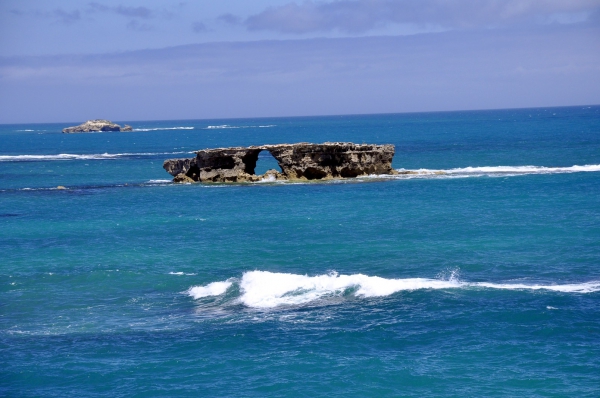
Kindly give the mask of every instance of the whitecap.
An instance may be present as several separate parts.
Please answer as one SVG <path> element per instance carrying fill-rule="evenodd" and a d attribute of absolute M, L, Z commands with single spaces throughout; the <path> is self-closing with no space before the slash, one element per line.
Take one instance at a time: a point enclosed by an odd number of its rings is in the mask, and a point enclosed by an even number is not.
<path fill-rule="evenodd" d="M 205 286 L 198 286 L 192 287 L 186 292 L 195 299 L 204 298 L 202 297 L 218 296 L 224 294 L 227 290 L 233 283 L 229 281 L 225 281 L 223 282 L 214 282 L 209 284 Z"/>
<path fill-rule="evenodd" d="M 575 165 L 568 167 L 555 167 L 533 166 L 494 166 L 474 167 L 458 168 L 446 170 L 438 170 L 444 173 L 453 174 L 470 174 L 475 173 L 494 174 L 498 173 L 505 174 L 549 174 L 562 173 L 585 172 L 595 172 L 600 171 L 600 164 L 595 165 Z"/>
<path fill-rule="evenodd" d="M 600 281 L 589 282 L 574 284 L 504 284 L 481 282 L 468 284 L 474 286 L 495 289 L 522 290 L 547 290 L 568 293 L 591 293 L 600 291 Z"/>
<path fill-rule="evenodd" d="M 137 128 L 132 130 L 132 131 L 137 132 L 158 131 L 165 130 L 192 130 L 195 128 L 193 127 L 162 127 L 158 128 Z"/>
<path fill-rule="evenodd" d="M 36 155 L 23 154 L 21 155 L 0 155 L 0 162 L 38 161 L 57 161 L 80 160 L 107 160 L 128 157 L 142 157 L 164 155 L 189 154 L 194 152 L 180 151 L 175 152 L 165 152 L 153 153 L 149 152 L 137 153 L 121 153 L 111 154 L 107 153 L 99 154 L 70 154 Z"/>
<path fill-rule="evenodd" d="M 460 287 L 459 282 L 452 280 L 447 281 L 421 278 L 395 279 L 389 279 L 361 274 L 345 275 L 340 275 L 336 273 L 314 276 L 301 275 L 284 273 L 274 273 L 266 271 L 252 271 L 244 273 L 240 285 L 241 294 L 240 301 L 249 307 L 268 308 L 284 305 L 294 305 L 303 304 L 327 296 L 338 296 L 350 289 L 354 289 L 353 294 L 360 297 L 372 297 L 387 296 L 402 290 L 433 289 Z"/>
<path fill-rule="evenodd" d="M 237 126 L 223 125 L 210 125 L 205 128 L 207 129 L 232 129 L 241 128 Z"/>
<path fill-rule="evenodd" d="M 423 278 L 413 278 L 391 279 L 361 274 L 343 275 L 334 272 L 327 274 L 312 276 L 287 273 L 277 273 L 257 270 L 244 273 L 239 283 L 240 293 L 238 300 L 244 305 L 254 308 L 270 308 L 286 305 L 299 305 L 308 303 L 322 298 L 349 295 L 366 298 L 388 296 L 401 291 L 410 291 L 428 289 L 492 289 L 515 290 L 543 290 L 567 293 L 591 293 L 600 291 L 600 281 L 568 284 L 541 284 L 473 282 L 459 281 L 454 273 L 448 280 Z M 232 284 L 232 279 L 222 282 L 214 282 L 205 286 L 194 286 L 186 292 L 195 299 L 210 296 L 217 296 L 225 293 Z"/>
<path fill-rule="evenodd" d="M 267 175 L 260 180 L 256 182 L 258 183 L 268 183 L 275 182 L 277 181 L 276 176 L 272 174 L 269 174 Z"/>
<path fill-rule="evenodd" d="M 26 188 L 21 188 L 16 190 L 23 191 L 41 191 L 60 190 L 65 190 L 68 188 L 49 187 L 36 188 L 24 187 Z"/>
<path fill-rule="evenodd" d="M 225 124 L 223 125 L 210 125 L 205 128 L 208 129 L 235 129 L 254 128 L 267 128 L 276 127 L 276 125 L 248 125 L 234 126 Z"/>
<path fill-rule="evenodd" d="M 529 165 L 525 166 L 493 166 L 471 167 L 444 169 L 415 169 L 413 170 L 401 168 L 395 170 L 400 174 L 394 174 L 372 175 L 359 177 L 359 179 L 404 179 L 427 178 L 443 178 L 441 179 L 480 177 L 503 177 L 524 175 L 537 174 L 558 174 L 584 172 L 596 172 L 600 171 L 600 164 L 590 165 L 576 165 L 565 167 L 556 167 L 534 166 Z"/>

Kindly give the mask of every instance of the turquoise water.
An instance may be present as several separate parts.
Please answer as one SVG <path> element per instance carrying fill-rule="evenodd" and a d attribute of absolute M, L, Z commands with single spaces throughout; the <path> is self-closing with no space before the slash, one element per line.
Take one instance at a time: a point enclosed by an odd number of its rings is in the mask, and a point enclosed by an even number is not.
<path fill-rule="evenodd" d="M 63 135 L 59 130 L 71 124 L 0 125 L 0 395 L 5 396 L 420 396 L 599 396 L 600 375 L 600 106 L 442 113 L 231 120 L 127 121 L 137 132 Z M 395 169 L 419 170 L 417 175 L 373 177 L 330 183 L 264 183 L 232 185 L 174 185 L 162 167 L 164 159 L 191 156 L 189 152 L 202 148 L 302 141 L 344 141 L 396 144 Z M 276 167 L 274 160 L 262 152 L 257 171 Z"/>

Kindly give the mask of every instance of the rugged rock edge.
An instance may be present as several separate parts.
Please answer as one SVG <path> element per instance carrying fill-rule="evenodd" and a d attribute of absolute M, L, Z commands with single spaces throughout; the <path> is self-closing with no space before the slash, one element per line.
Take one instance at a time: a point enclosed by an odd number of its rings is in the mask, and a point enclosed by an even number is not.
<path fill-rule="evenodd" d="M 247 182 L 289 180 L 318 180 L 350 178 L 367 175 L 396 174 L 391 165 L 395 150 L 394 145 L 359 144 L 342 142 L 327 142 L 322 144 L 302 143 L 208 149 L 197 151 L 194 158 L 166 160 L 163 165 L 164 169 L 174 177 L 174 182 Z M 264 150 L 268 151 L 277 161 L 282 171 L 270 170 L 263 175 L 255 175 L 255 169 L 259 153 Z"/>

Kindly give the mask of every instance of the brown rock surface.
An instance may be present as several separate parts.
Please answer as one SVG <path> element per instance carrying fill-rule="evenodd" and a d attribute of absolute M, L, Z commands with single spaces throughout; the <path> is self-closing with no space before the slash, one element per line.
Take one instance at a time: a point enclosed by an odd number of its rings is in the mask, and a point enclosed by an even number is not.
<path fill-rule="evenodd" d="M 185 174 L 191 169 L 189 168 L 195 167 L 196 163 L 196 158 L 187 158 L 183 159 L 174 159 L 168 160 L 164 162 L 163 167 L 168 173 L 174 176 L 181 174 Z"/>
<path fill-rule="evenodd" d="M 63 133 L 70 133 L 93 132 L 118 131 L 132 131 L 132 126 L 125 125 L 122 129 L 121 126 L 110 121 L 101 119 L 94 120 L 89 120 L 82 124 L 78 126 L 69 127 L 62 130 Z"/>
<path fill-rule="evenodd" d="M 300 144 L 290 144 L 267 146 L 266 147 L 278 162 L 284 175 L 290 179 L 305 179 L 309 180 L 331 178 L 345 178 L 373 174 L 388 174 L 392 172 L 391 163 L 395 152 L 394 145 L 380 145 L 345 143 L 334 143 L 312 144 L 302 143 Z"/>
<path fill-rule="evenodd" d="M 163 168 L 175 177 L 174 182 L 198 181 L 203 182 L 248 182 L 264 180 L 314 180 L 355 177 L 372 174 L 394 174 L 391 165 L 395 150 L 394 145 L 381 145 L 327 142 L 322 144 L 303 143 L 208 149 L 198 151 L 195 158 L 187 159 L 172 159 L 164 162 Z M 281 169 L 281 173 L 275 170 L 270 170 L 260 177 L 254 173 L 259 153 L 264 150 L 270 152 L 277 161 Z"/>

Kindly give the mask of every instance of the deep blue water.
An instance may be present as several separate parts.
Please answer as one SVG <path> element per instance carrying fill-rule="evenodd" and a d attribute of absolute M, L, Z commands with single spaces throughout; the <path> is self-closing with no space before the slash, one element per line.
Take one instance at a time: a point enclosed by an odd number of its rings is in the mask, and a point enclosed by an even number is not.
<path fill-rule="evenodd" d="M 257 119 L 161 121 L 124 121 L 138 130 L 131 133 L 61 134 L 61 128 L 79 123 L 0 125 L 0 396 L 353 396 L 599 396 L 600 387 L 600 106 L 414 114 Z M 294 184 L 175 185 L 161 166 L 164 159 L 193 156 L 189 152 L 204 148 L 304 141 L 309 142 L 341 141 L 396 144 L 395 168 L 420 171 L 417 175 L 360 179 L 341 182 Z M 257 171 L 277 166 L 273 159 L 262 152 Z"/>

